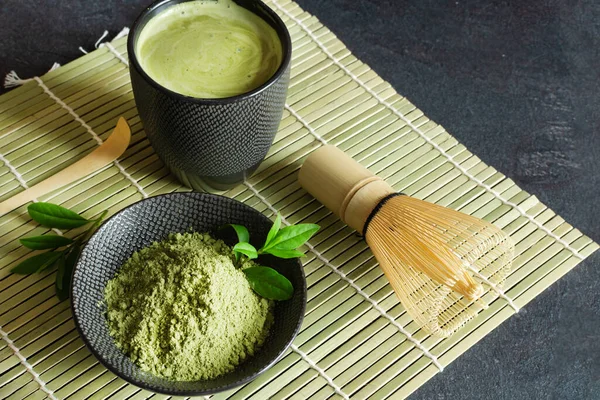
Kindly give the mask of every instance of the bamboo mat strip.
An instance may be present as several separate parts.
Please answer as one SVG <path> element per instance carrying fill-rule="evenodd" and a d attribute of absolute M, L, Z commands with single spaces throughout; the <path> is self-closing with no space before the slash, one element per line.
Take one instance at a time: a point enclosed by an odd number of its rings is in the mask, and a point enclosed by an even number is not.
<path fill-rule="evenodd" d="M 43 82 L 38 76 L 33 78 L 49 97 L 53 99 L 58 104 L 74 117 L 75 121 L 79 122 L 88 132 L 98 144 L 98 145 L 102 145 L 104 142 L 85 121 L 83 121 L 79 115 L 70 107 L 55 95 Z M 117 159 L 113 163 L 119 170 L 136 188 L 140 192 L 144 198 L 148 197 L 143 188 L 139 185 L 137 181 L 132 178 L 124 169 L 121 165 Z"/>
<path fill-rule="evenodd" d="M 294 44 L 290 89 L 281 125 L 271 150 L 253 177 L 226 193 L 273 217 L 280 211 L 287 223 L 316 222 L 323 227 L 307 246 L 305 269 L 309 289 L 307 311 L 303 327 L 293 346 L 279 362 L 253 382 L 212 398 L 379 398 L 407 396 L 588 255 L 599 247 L 496 170 L 487 166 L 351 54 L 327 28 L 290 1 L 269 2 L 287 24 Z M 445 340 L 431 337 L 416 327 L 397 300 L 366 245 L 328 211 L 302 191 L 295 180 L 299 165 L 309 153 L 324 143 L 334 144 L 389 181 L 399 191 L 479 216 L 505 229 L 517 242 L 514 269 L 503 289 L 490 287 L 484 298 L 492 305 L 457 334 Z M 84 155 L 109 134 L 118 115 L 125 115 L 132 124 L 132 144 L 119 163 L 46 197 L 90 216 L 109 208 L 109 214 L 148 195 L 188 190 L 175 181 L 153 152 L 139 124 L 128 79 L 125 39 L 100 44 L 99 49 L 38 79 L 20 81 L 24 86 L 0 97 L 0 161 L 0 198 L 8 197 L 23 187 L 13 169 L 26 185 L 40 180 Z M 11 398 L 45 398 L 39 383 L 61 398 L 169 398 L 142 391 L 115 377 L 90 356 L 74 329 L 67 307 L 53 296 L 53 273 L 23 278 L 8 274 L 9 269 L 31 253 L 17 245 L 19 236 L 46 232 L 27 221 L 24 206 L 0 220 L 3 232 L 0 238 L 0 323 L 7 333 L 0 349 L 0 392 Z M 29 372 L 8 344 L 7 338 L 32 367 Z"/>
<path fill-rule="evenodd" d="M 18 348 L 15 346 L 13 341 L 9 338 L 7 333 L 0 326 L 0 334 L 4 340 L 11 349 L 13 353 L 18 359 L 20 363 L 24 366 L 28 373 L 30 373 L 42 392 L 46 394 L 49 399 L 55 400 L 56 398 L 54 395 L 53 391 L 49 390 L 44 382 L 40 379 L 39 374 L 33 370 L 33 368 L 28 362 L 25 357 L 23 357 Z"/>

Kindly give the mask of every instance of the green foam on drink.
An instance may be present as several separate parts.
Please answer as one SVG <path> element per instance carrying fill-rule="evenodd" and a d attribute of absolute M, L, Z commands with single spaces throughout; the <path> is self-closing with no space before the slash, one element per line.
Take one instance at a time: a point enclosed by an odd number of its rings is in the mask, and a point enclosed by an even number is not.
<path fill-rule="evenodd" d="M 151 19 L 143 28 L 138 39 L 135 50 L 142 69 L 154 80 L 161 85 L 175 92 L 197 98 L 223 98 L 239 95 L 253 90 L 269 80 L 276 72 L 282 61 L 282 48 L 277 33 L 267 22 L 250 11 L 238 5 L 231 0 L 203 1 L 198 0 L 177 4 L 166 9 Z"/>

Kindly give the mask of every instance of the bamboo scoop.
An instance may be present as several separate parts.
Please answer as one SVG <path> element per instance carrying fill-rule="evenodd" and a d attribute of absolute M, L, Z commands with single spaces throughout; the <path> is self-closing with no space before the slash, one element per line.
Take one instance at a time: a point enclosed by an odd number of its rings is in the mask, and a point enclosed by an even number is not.
<path fill-rule="evenodd" d="M 0 216 L 1 216 L 37 198 L 78 180 L 98 170 L 112 162 L 122 155 L 128 146 L 131 138 L 131 130 L 125 119 L 120 117 L 114 130 L 104 143 L 86 156 L 52 176 L 16 195 L 0 203 Z"/>
<path fill-rule="evenodd" d="M 449 336 L 487 305 L 480 297 L 485 293 L 482 284 L 475 279 L 473 273 L 479 281 L 482 276 L 499 288 L 510 270 L 514 247 L 510 238 L 498 228 L 487 222 L 460 212 L 395 192 L 391 186 L 334 146 L 324 146 L 311 154 L 304 163 L 299 174 L 299 183 L 304 188 L 352 228 L 362 233 L 394 290 L 405 308 L 418 325 L 434 335 L 444 337 Z"/>

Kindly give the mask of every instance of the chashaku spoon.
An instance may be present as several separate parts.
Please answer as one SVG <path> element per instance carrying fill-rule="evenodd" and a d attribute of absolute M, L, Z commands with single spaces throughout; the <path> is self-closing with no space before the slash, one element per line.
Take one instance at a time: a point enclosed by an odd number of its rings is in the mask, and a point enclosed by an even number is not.
<path fill-rule="evenodd" d="M 0 216 L 1 216 L 35 199 L 76 181 L 98 170 L 112 162 L 122 155 L 129 145 L 131 137 L 131 130 L 125 118 L 120 117 L 114 130 L 104 143 L 86 156 L 52 176 L 16 195 L 0 203 Z"/>

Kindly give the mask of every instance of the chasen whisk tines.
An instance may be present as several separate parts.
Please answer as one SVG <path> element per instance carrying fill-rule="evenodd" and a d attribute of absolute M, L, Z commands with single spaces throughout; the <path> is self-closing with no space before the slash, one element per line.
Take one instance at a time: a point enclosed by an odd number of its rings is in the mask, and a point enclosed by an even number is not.
<path fill-rule="evenodd" d="M 482 299 L 484 288 L 471 274 L 470 270 L 475 270 L 499 288 L 509 271 L 513 255 L 512 243 L 505 233 L 489 223 L 453 210 L 403 195 L 393 195 L 381 204 L 378 211 L 364 228 L 366 240 L 403 305 L 419 325 L 424 327 L 434 335 L 449 336 L 488 304 Z"/>
<path fill-rule="evenodd" d="M 487 285 L 501 286 L 510 270 L 514 246 L 511 239 L 497 227 L 483 220 L 438 205 L 397 193 L 389 185 L 333 146 L 324 146 L 308 157 L 300 171 L 299 179 L 302 186 L 353 228 L 362 233 L 401 302 L 417 324 L 436 336 L 449 336 L 472 318 L 495 297 Z M 483 284 L 480 277 L 486 278 Z"/>

